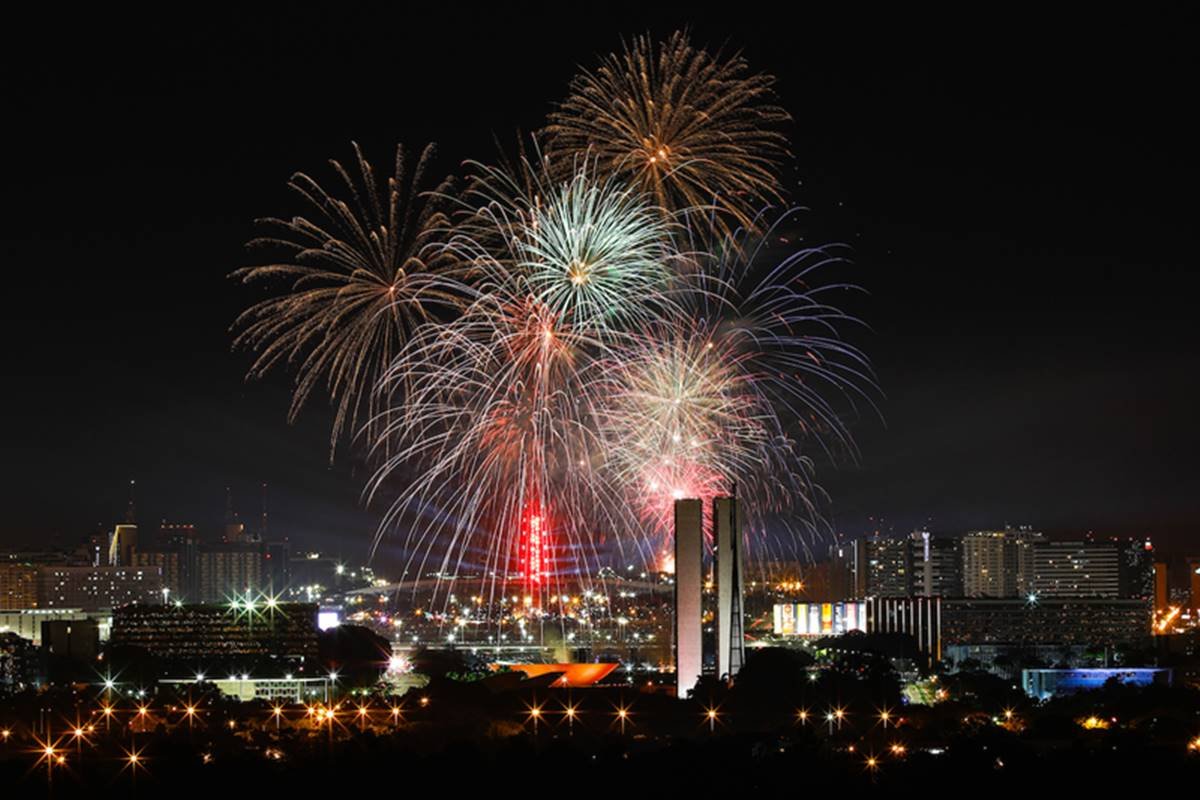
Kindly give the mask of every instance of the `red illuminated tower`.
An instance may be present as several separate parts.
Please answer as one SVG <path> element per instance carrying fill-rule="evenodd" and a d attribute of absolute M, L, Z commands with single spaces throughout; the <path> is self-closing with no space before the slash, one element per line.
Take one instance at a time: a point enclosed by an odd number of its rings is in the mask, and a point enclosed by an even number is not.
<path fill-rule="evenodd" d="M 531 502 L 523 516 L 520 534 L 520 550 L 521 572 L 524 578 L 525 595 L 531 597 L 534 607 L 541 608 L 543 593 L 548 576 L 548 557 L 550 538 L 548 520 L 539 503 Z"/>

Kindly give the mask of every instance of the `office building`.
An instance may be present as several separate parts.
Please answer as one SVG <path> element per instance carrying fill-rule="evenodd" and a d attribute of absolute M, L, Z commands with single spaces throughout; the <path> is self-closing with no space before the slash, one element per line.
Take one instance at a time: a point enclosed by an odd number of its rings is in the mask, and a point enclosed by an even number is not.
<path fill-rule="evenodd" d="M 745 660 L 744 645 L 744 603 L 742 569 L 742 539 L 743 522 L 738 501 L 736 497 L 717 497 L 712 500 L 714 530 L 712 539 L 715 549 L 718 605 L 717 612 L 717 675 L 734 679 Z"/>
<path fill-rule="evenodd" d="M 268 587 L 265 568 L 265 549 L 263 543 L 243 541 L 206 544 L 198 546 L 196 561 L 196 597 L 202 603 L 220 603 L 231 597 L 251 591 L 265 591 Z"/>
<path fill-rule="evenodd" d="M 1032 591 L 1035 546 L 1044 537 L 1039 533 L 1023 527 L 989 531 L 973 531 L 966 534 L 962 541 L 963 573 L 963 594 L 968 597 L 1025 597 Z"/>
<path fill-rule="evenodd" d="M 1118 548 L 1120 561 L 1119 568 L 1120 585 L 1119 596 L 1130 598 L 1153 598 L 1155 594 L 1155 554 L 1153 546 L 1149 539 L 1130 538 L 1125 540 L 1113 539 Z"/>
<path fill-rule="evenodd" d="M 24 609 L 37 607 L 37 566 L 26 562 L 3 560 L 0 564 L 0 610 Z"/>
<path fill-rule="evenodd" d="M 1121 554 L 1117 544 L 1113 542 L 1073 541 L 1042 541 L 1034 545 L 1034 575 L 1030 593 L 1040 599 L 1060 597 L 1119 597 L 1121 585 Z"/>
<path fill-rule="evenodd" d="M 140 647 L 159 658 L 202 665 L 241 659 L 263 659 L 306 662 L 315 662 L 318 656 L 317 623 L 318 608 L 315 604 L 281 603 L 271 607 L 260 606 L 256 609 L 234 608 L 228 605 L 206 605 L 128 606 L 115 611 L 110 641 L 114 644 Z"/>
<path fill-rule="evenodd" d="M 703 524 L 702 501 L 698 499 L 681 499 L 674 502 L 675 558 L 675 630 L 674 635 L 677 696 L 684 699 L 701 677 L 703 660 L 702 616 L 703 560 Z"/>
<path fill-rule="evenodd" d="M 116 525 L 110 537 L 107 564 L 113 567 L 124 567 L 133 565 L 132 553 L 136 550 L 138 542 L 138 526 L 130 522 Z"/>
<path fill-rule="evenodd" d="M 862 550 L 865 554 L 865 596 L 888 597 L 905 597 L 911 593 L 913 581 L 912 548 L 908 539 L 902 538 L 875 538 L 863 540 Z"/>
<path fill-rule="evenodd" d="M 38 607 L 49 609 L 81 609 L 89 612 L 116 608 L 131 604 L 159 604 L 163 603 L 161 571 L 156 567 L 139 567 L 43 566 L 38 568 Z"/>
<path fill-rule="evenodd" d="M 927 531 L 914 531 L 909 540 L 910 549 L 911 579 L 906 596 L 933 597 L 958 597 L 963 595 L 963 566 L 962 543 L 959 538 L 934 536 Z"/>
<path fill-rule="evenodd" d="M 1040 598 L 1034 602 L 1022 599 L 980 598 L 944 600 L 942 604 L 942 634 L 945 645 L 976 644 L 1009 645 L 1015 646 L 1023 644 L 1105 646 L 1147 643 L 1151 633 L 1151 605 L 1147 600 L 1114 598 L 1060 598 Z"/>

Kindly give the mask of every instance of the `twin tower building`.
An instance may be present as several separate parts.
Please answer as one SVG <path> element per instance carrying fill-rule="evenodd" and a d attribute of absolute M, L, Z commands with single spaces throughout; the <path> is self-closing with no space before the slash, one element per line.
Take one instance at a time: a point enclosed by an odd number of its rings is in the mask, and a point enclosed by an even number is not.
<path fill-rule="evenodd" d="M 710 580 L 705 579 L 705 546 L 703 502 L 699 499 L 678 499 L 674 503 L 675 559 L 675 608 L 674 635 L 677 696 L 685 699 L 705 672 L 732 681 L 745 660 L 742 565 L 742 514 L 736 497 L 723 496 L 712 499 L 710 520 L 712 551 Z M 715 647 L 706 670 L 705 645 L 706 587 L 706 583 L 715 579 L 716 607 L 712 616 L 715 621 Z M 711 591 L 706 595 L 710 604 L 713 596 Z"/>

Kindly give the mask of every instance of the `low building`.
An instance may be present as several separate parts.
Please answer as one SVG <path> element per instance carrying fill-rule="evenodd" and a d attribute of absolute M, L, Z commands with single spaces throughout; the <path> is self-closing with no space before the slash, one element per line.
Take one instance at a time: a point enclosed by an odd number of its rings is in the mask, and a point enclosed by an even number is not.
<path fill-rule="evenodd" d="M 0 633 L 11 633 L 21 637 L 39 648 L 42 643 L 42 631 L 44 623 L 54 621 L 80 621 L 88 619 L 89 615 L 79 608 L 46 609 L 29 608 L 0 612 Z"/>
<path fill-rule="evenodd" d="M 42 622 L 41 647 L 49 655 L 79 661 L 95 661 L 100 652 L 100 631 L 98 621 L 91 619 L 79 620 L 51 620 Z"/>
<path fill-rule="evenodd" d="M 208 681 L 224 696 L 241 701 L 264 700 L 291 703 L 307 703 L 329 700 L 332 682 L 328 677 L 306 678 L 285 675 L 281 677 L 259 678 L 239 674 L 226 677 L 215 677 Z M 195 678 L 179 679 L 161 679 L 159 685 L 173 686 L 183 689 L 196 684 Z"/>
<path fill-rule="evenodd" d="M 1170 685 L 1172 681 L 1172 671 L 1164 668 L 1097 668 L 1093 669 L 1022 669 L 1022 688 L 1030 697 L 1040 700 L 1102 688 L 1108 681 L 1116 681 L 1123 684 L 1146 686 L 1157 684 Z"/>
<path fill-rule="evenodd" d="M 943 642 L 948 645 L 1078 645 L 1098 647 L 1148 643 L 1151 635 L 1151 602 L 1143 599 L 1095 598 L 1006 599 L 985 598 L 943 600 L 941 630 Z"/>
<path fill-rule="evenodd" d="M 268 659 L 294 661 L 317 661 L 317 605 L 284 603 L 251 607 L 239 603 L 235 605 L 201 605 L 131 606 L 115 611 L 111 641 L 112 645 L 139 647 L 164 660 L 201 664 L 238 659 Z"/>

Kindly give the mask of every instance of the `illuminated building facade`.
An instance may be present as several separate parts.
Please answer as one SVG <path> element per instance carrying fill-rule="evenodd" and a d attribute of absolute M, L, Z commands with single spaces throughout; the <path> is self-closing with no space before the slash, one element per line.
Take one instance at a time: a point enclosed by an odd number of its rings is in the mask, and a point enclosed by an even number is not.
<path fill-rule="evenodd" d="M 703 575 L 703 516 L 702 501 L 698 499 L 681 499 L 674 502 L 675 564 L 674 641 L 677 696 L 684 699 L 701 677 L 703 660 L 702 605 Z"/>
<path fill-rule="evenodd" d="M 918 649 L 932 659 L 940 660 L 942 656 L 942 611 L 944 599 L 940 597 L 910 597 L 906 598 L 869 598 L 865 604 L 866 628 L 867 633 L 901 633 L 911 635 L 916 640 Z"/>
<path fill-rule="evenodd" d="M 1034 548 L 1034 574 L 1030 593 L 1039 598 L 1066 597 L 1119 597 L 1121 587 L 1120 550 L 1115 542 L 1071 541 L 1038 542 Z"/>
<path fill-rule="evenodd" d="M 220 603 L 233 596 L 251 590 L 260 590 L 267 586 L 265 564 L 265 545 L 257 542 L 222 542 L 202 545 L 198 547 L 196 558 L 195 598 L 203 603 Z"/>
<path fill-rule="evenodd" d="M 57 608 L 80 609 L 90 612 L 116 608 L 131 604 L 162 604 L 162 577 L 159 568 L 68 566 L 41 566 L 38 571 L 38 607 L 48 609 Z"/>
<path fill-rule="evenodd" d="M 980 598 L 945 600 L 942 606 L 942 633 L 946 644 L 1067 645 L 1101 646 L 1144 643 L 1151 635 L 1151 610 L 1149 601 L 1140 599 L 1104 598 L 1049 598 L 1036 600 Z"/>
<path fill-rule="evenodd" d="M 110 641 L 115 645 L 138 646 L 160 658 L 185 662 L 219 662 L 226 659 L 263 658 L 305 661 L 317 659 L 317 605 L 304 603 L 281 603 L 268 607 L 262 602 L 254 608 L 226 605 L 169 605 L 127 607 L 115 610 Z"/>
<path fill-rule="evenodd" d="M 37 566 L 28 563 L 18 562 L 0 561 L 0 610 L 28 609 L 37 607 Z"/>
<path fill-rule="evenodd" d="M 1092 669 L 1022 669 L 1022 689 L 1031 697 L 1038 700 L 1045 700 L 1052 697 L 1099 689 L 1111 680 L 1116 680 L 1122 684 L 1135 686 L 1168 685 L 1172 684 L 1172 670 L 1163 668 L 1096 668 Z"/>
<path fill-rule="evenodd" d="M 1001 531 L 973 531 L 966 534 L 962 541 L 963 567 L 963 594 L 968 597 L 1024 597 L 1031 592 L 1034 573 L 1034 547 L 1043 538 L 1042 534 L 1025 528 L 1007 528 Z"/>
<path fill-rule="evenodd" d="M 130 522 L 116 525 L 110 536 L 108 554 L 108 566 L 117 567 L 133 566 L 133 552 L 137 549 L 138 537 L 138 526 Z"/>

